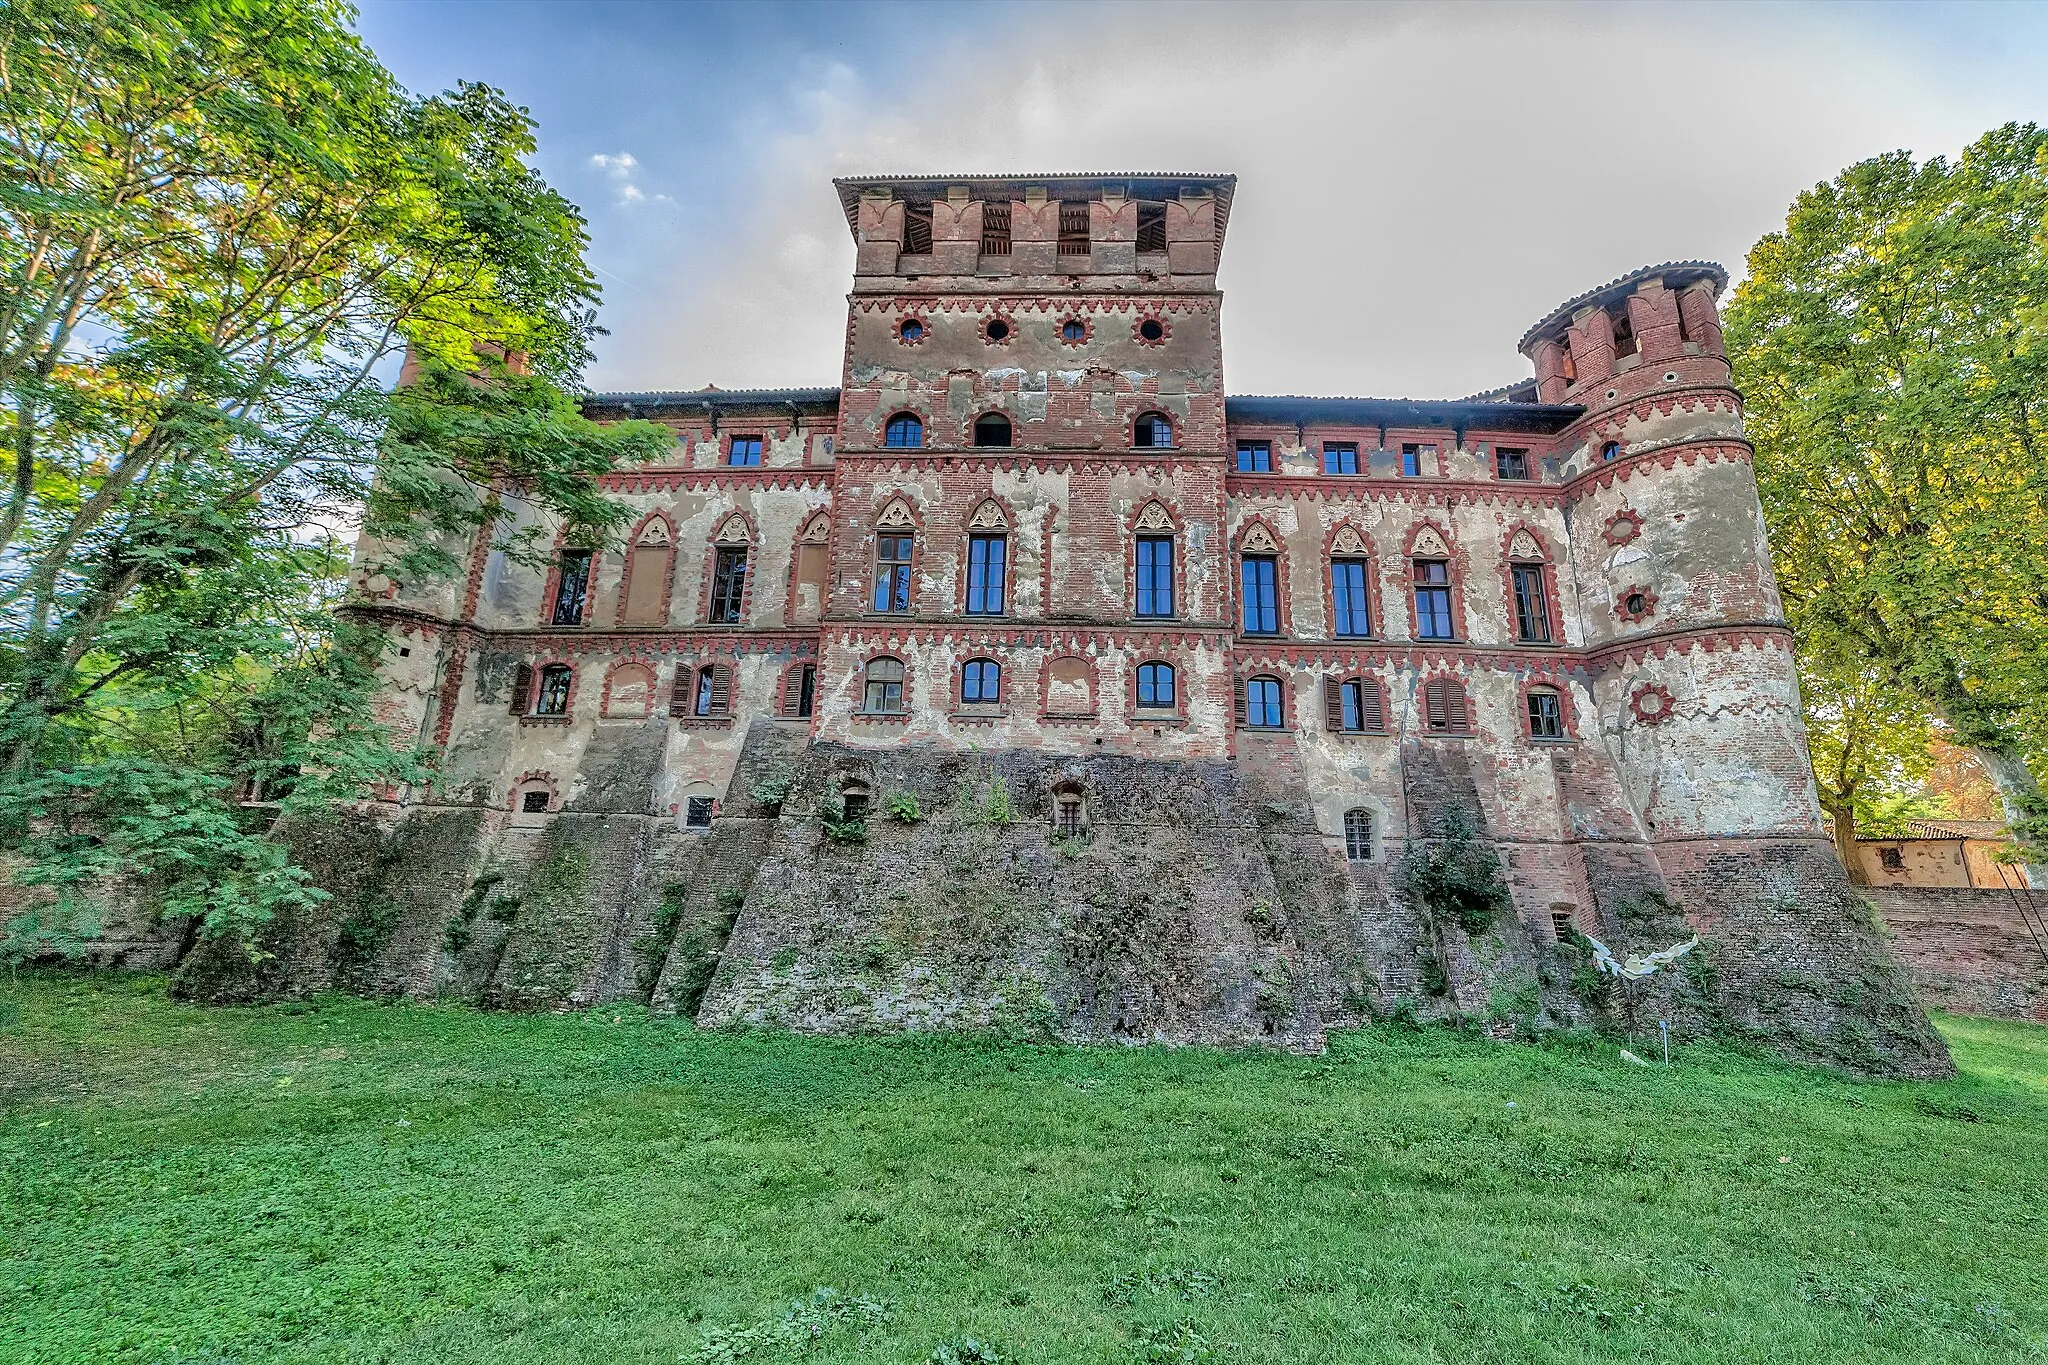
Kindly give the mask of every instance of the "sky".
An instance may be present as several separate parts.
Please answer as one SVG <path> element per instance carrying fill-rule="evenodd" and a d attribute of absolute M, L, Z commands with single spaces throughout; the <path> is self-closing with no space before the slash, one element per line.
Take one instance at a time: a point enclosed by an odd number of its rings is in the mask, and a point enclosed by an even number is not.
<path fill-rule="evenodd" d="M 589 385 L 599 390 L 837 385 L 853 245 L 830 182 L 835 175 L 1089 171 L 1234 172 L 1240 179 L 1220 272 L 1228 392 L 1457 397 L 1528 376 L 1514 342 L 1557 303 L 1646 263 L 1705 257 L 1739 272 L 1750 245 L 1781 224 L 1795 195 L 1857 161 L 1895 149 L 1948 157 L 2001 122 L 2048 120 L 2048 6 L 1984 5 L 1045 3 L 573 3 L 569 0 L 363 0 L 358 31 L 404 84 L 423 93 L 471 79 L 499 87 L 539 120 L 537 169 L 586 212 L 604 303 Z"/>

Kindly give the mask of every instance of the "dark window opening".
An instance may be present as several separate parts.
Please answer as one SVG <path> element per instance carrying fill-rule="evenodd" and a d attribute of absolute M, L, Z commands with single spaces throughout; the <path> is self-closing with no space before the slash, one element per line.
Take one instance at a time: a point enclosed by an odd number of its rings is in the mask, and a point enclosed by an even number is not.
<path fill-rule="evenodd" d="M 1069 793 L 1062 793 L 1055 798 L 1055 822 L 1057 835 L 1062 838 L 1076 838 L 1081 834 L 1083 805 L 1080 796 Z"/>
<path fill-rule="evenodd" d="M 1001 414 L 991 413 L 977 418 L 973 430 L 973 445 L 979 448 L 1006 448 L 1012 445 L 1013 429 L 1011 420 Z"/>
<path fill-rule="evenodd" d="M 1244 724 L 1251 728 L 1270 729 L 1283 729 L 1282 696 L 1281 685 L 1278 679 L 1267 676 L 1250 678 L 1244 685 Z"/>
<path fill-rule="evenodd" d="M 1646 596 L 1640 592 L 1630 592 L 1626 596 L 1624 605 L 1628 613 L 1633 616 L 1641 616 L 1647 612 L 1648 606 Z"/>
<path fill-rule="evenodd" d="M 984 202 L 982 208 L 982 232 L 980 250 L 984 255 L 1007 256 L 1011 254 L 1011 237 L 1012 207 L 1009 202 Z"/>
<path fill-rule="evenodd" d="M 1683 304 L 1683 294 L 1673 296 L 1673 300 L 1675 307 L 1679 339 L 1682 343 L 1695 340 L 1688 322 Z"/>
<path fill-rule="evenodd" d="M 538 692 L 532 714 L 543 716 L 562 716 L 568 713 L 573 670 L 564 665 L 550 665 L 540 670 Z"/>
<path fill-rule="evenodd" d="M 1413 563 L 1417 639 L 1455 639 L 1453 622 L 1450 579 L 1447 562 L 1442 560 L 1417 560 Z"/>
<path fill-rule="evenodd" d="M 1078 318 L 1070 318 L 1063 322 L 1060 329 L 1060 335 L 1062 340 L 1069 343 L 1079 343 L 1085 340 L 1087 336 L 1087 324 Z"/>
<path fill-rule="evenodd" d="M 1356 443 L 1325 443 L 1323 447 L 1323 472 L 1327 475 L 1355 475 L 1359 473 L 1358 450 Z"/>
<path fill-rule="evenodd" d="M 889 448 L 920 448 L 924 445 L 922 420 L 913 414 L 899 414 L 889 419 L 885 431 L 885 446 Z"/>
<path fill-rule="evenodd" d="M 698 717 L 716 717 L 730 714 L 730 684 L 728 671 L 717 664 L 706 664 L 698 671 L 691 713 Z"/>
<path fill-rule="evenodd" d="M 807 718 L 812 715 L 815 697 L 816 669 L 815 664 L 802 664 L 785 677 L 783 704 L 784 713 L 795 718 Z"/>
<path fill-rule="evenodd" d="M 1424 728 L 1430 733 L 1447 734 L 1469 734 L 1470 720 L 1466 695 L 1462 685 L 1454 680 L 1438 678 L 1425 682 L 1423 689 Z"/>
<path fill-rule="evenodd" d="M 1090 204 L 1086 201 L 1062 201 L 1059 210 L 1059 229 L 1057 241 L 1057 254 L 1063 256 L 1087 256 L 1090 251 Z"/>
<path fill-rule="evenodd" d="M 1549 643 L 1552 638 L 1543 565 L 1537 564 L 1515 564 L 1511 568 L 1517 636 L 1520 641 L 1530 643 Z"/>
<path fill-rule="evenodd" d="M 1344 812 L 1344 829 L 1347 859 L 1353 861 L 1370 861 L 1373 856 L 1374 822 L 1371 811 L 1355 808 Z"/>
<path fill-rule="evenodd" d="M 1554 740 L 1565 738 L 1561 697 L 1556 691 L 1548 689 L 1533 689 L 1527 695 L 1527 710 L 1531 739 Z"/>
<path fill-rule="evenodd" d="M 686 798 L 685 827 L 697 829 L 709 828 L 713 820 L 714 798 L 707 796 L 691 796 Z"/>
<path fill-rule="evenodd" d="M 1511 449 L 1501 448 L 1496 450 L 1497 477 L 1503 480 L 1527 480 L 1532 477 L 1528 451 L 1523 449 Z"/>
<path fill-rule="evenodd" d="M 1142 200 L 1138 202 L 1136 250 L 1140 252 L 1163 252 L 1167 251 L 1166 206 L 1163 202 Z"/>
<path fill-rule="evenodd" d="M 1137 706 L 1146 709 L 1171 709 L 1176 705 L 1175 686 L 1175 671 L 1171 665 L 1159 662 L 1141 664 L 1137 673 Z"/>
<path fill-rule="evenodd" d="M 870 661 L 865 672 L 864 708 L 868 713 L 881 714 L 901 713 L 904 706 L 904 667 L 901 661 L 893 658 L 883 657 Z"/>
<path fill-rule="evenodd" d="M 1425 456 L 1433 459 L 1437 448 L 1432 444 L 1404 443 L 1401 447 L 1401 474 L 1406 477 L 1417 477 L 1422 474 Z"/>
<path fill-rule="evenodd" d="M 759 436 L 733 436 L 730 441 L 728 462 L 731 467 L 755 467 L 761 464 L 763 445 L 763 439 Z"/>
<path fill-rule="evenodd" d="M 1880 848 L 1880 862 L 1883 869 L 1889 872 L 1901 872 L 1905 871 L 1902 850 L 1895 846 L 1885 846 Z"/>
<path fill-rule="evenodd" d="M 966 609 L 967 614 L 1001 615 L 1005 608 L 1006 561 L 1007 537 L 999 534 L 979 534 L 970 536 Z"/>
<path fill-rule="evenodd" d="M 906 203 L 904 218 L 903 253 L 909 255 L 929 254 L 932 250 L 933 232 L 933 206 L 929 203 Z"/>
<path fill-rule="evenodd" d="M 1551 907 L 1550 914 L 1555 936 L 1561 943 L 1570 940 L 1575 932 L 1573 921 L 1573 911 L 1570 906 L 1560 905 Z"/>
<path fill-rule="evenodd" d="M 1249 634 L 1277 634 L 1279 630 L 1277 603 L 1277 559 L 1272 556 L 1243 556 L 1241 563 L 1241 579 L 1243 610 L 1243 632 Z"/>
<path fill-rule="evenodd" d="M 900 613 L 909 611 L 911 579 L 911 566 L 914 536 L 883 534 L 877 538 L 877 574 L 873 605 L 874 611 Z"/>
<path fill-rule="evenodd" d="M 919 319 L 905 319 L 898 327 L 899 336 L 905 343 L 913 343 L 921 341 L 925 330 L 924 325 Z"/>
<path fill-rule="evenodd" d="M 523 813 L 543 813 L 548 810 L 550 803 L 550 794 L 547 790 L 537 789 L 525 792 L 522 796 L 521 809 Z"/>
<path fill-rule="evenodd" d="M 1133 425 L 1133 445 L 1137 448 L 1170 448 L 1173 444 L 1173 428 L 1170 419 L 1159 413 L 1147 413 L 1139 417 Z"/>
<path fill-rule="evenodd" d="M 989 659 L 969 660 L 963 667 L 962 686 L 962 704 L 995 704 L 1001 700 L 1001 670 L 999 662 Z"/>
<path fill-rule="evenodd" d="M 1372 634 L 1368 587 L 1368 561 L 1361 559 L 1338 559 L 1331 562 L 1335 636 L 1362 638 Z"/>
<path fill-rule="evenodd" d="M 1568 385 L 1576 382 L 1577 377 L 1575 364 L 1568 337 L 1560 337 L 1558 341 L 1560 364 L 1560 372 Z"/>
<path fill-rule="evenodd" d="M 987 340 L 993 343 L 1000 343 L 1006 340 L 1010 333 L 1010 324 L 999 317 L 988 321 L 984 329 L 984 334 Z"/>
<path fill-rule="evenodd" d="M 1624 306 L 1623 311 L 1614 315 L 1613 322 L 1614 352 L 1617 359 L 1635 355 L 1638 349 L 1630 318 Z"/>
<path fill-rule="evenodd" d="M 1603 462 L 1609 462 L 1618 457 L 1621 448 L 1618 442 L 1611 441 L 1603 444 L 1600 457 Z"/>
<path fill-rule="evenodd" d="M 708 618 L 711 623 L 736 624 L 741 620 L 746 580 L 748 552 L 742 548 L 721 547 L 716 552 L 712 591 Z"/>
<path fill-rule="evenodd" d="M 1272 459 L 1270 441 L 1238 441 L 1236 448 L 1236 472 L 1253 472 L 1264 473 L 1272 471 Z"/>
<path fill-rule="evenodd" d="M 1160 341 L 1164 338 L 1165 332 L 1163 324 L 1156 319 L 1146 319 L 1139 325 L 1139 335 L 1142 340 L 1149 343 L 1155 343 Z"/>
<path fill-rule="evenodd" d="M 1145 536 L 1138 539 L 1136 549 L 1136 590 L 1135 613 L 1141 617 L 1170 617 L 1174 615 L 1175 606 L 1173 538 L 1166 536 Z"/>
<path fill-rule="evenodd" d="M 862 820 L 866 817 L 869 807 L 869 795 L 865 790 L 857 788 L 848 788 L 842 792 L 841 799 L 842 817 L 844 821 L 851 822 Z"/>
<path fill-rule="evenodd" d="M 592 552 L 587 550 L 568 550 L 561 554 L 558 585 L 550 623 L 557 626 L 581 625 L 586 610 L 592 563 Z"/>

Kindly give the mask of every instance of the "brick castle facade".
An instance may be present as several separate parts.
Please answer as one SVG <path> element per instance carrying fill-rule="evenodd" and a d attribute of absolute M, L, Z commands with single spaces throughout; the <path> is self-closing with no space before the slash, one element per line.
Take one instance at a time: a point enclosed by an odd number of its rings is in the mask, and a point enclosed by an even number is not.
<path fill-rule="evenodd" d="M 1889 1013 L 1834 1000 L 1828 981 L 1892 972 L 1880 940 L 1858 928 L 1809 775 L 1793 664 L 1715 304 L 1726 274 L 1701 261 L 1641 268 L 1559 306 L 1519 341 L 1534 378 L 1460 401 L 1228 395 L 1217 269 L 1236 183 L 1229 175 L 862 178 L 836 182 L 857 253 L 838 388 L 597 394 L 585 401 L 593 418 L 652 418 L 676 433 L 670 456 L 605 478 L 635 518 L 618 546 L 561 545 L 546 569 L 523 566 L 480 537 L 454 582 L 394 584 L 363 546 L 358 586 L 391 635 L 386 718 L 441 752 L 442 781 L 379 812 L 380 829 L 434 811 L 470 821 L 461 875 L 554 857 L 578 815 L 632 824 L 631 847 L 583 859 L 641 911 L 586 907 L 588 943 L 547 980 L 565 1000 L 671 990 L 675 952 L 635 982 L 630 960 L 662 885 L 714 925 L 708 984 L 681 1007 L 814 1027 L 981 1020 L 1001 972 L 919 994 L 920 931 L 886 932 L 891 796 L 925 790 L 920 818 L 996 772 L 1039 848 L 1146 846 L 1148 828 L 1193 830 L 1188 867 L 1162 861 L 1155 874 L 1205 886 L 1203 820 L 1262 833 L 1256 849 L 1287 932 L 1239 931 L 1229 891 L 1188 893 L 1172 969 L 1077 966 L 1059 896 L 1021 911 L 1025 947 L 1003 959 L 1068 1036 L 1296 1039 L 1408 998 L 1497 1015 L 1507 958 L 1540 986 L 1545 1011 L 1571 1016 L 1551 959 L 1568 924 L 1644 949 L 1697 928 L 1721 977 L 1686 1009 L 1821 1040 L 1791 1050 L 1835 1057 L 1859 1029 L 1875 1070 L 1946 1064 L 1909 997 Z M 1515 903 L 1507 957 L 1401 908 L 1399 861 L 1461 807 L 1502 857 Z M 1728 988 L 1791 952 L 1820 994 L 1781 1007 Z M 1145 814 L 1177 784 L 1220 794 L 1205 815 Z M 848 974 L 845 942 L 893 943 L 894 966 Z M 388 983 L 409 990 L 456 969 L 419 959 Z M 858 847 L 819 834 L 819 816 L 869 826 Z M 502 959 L 479 991 L 519 994 Z M 918 883 L 921 855 L 907 850 L 894 876 Z M 1273 974 L 1295 1015 L 1274 1019 Z M 537 525 L 514 497 L 512 530 Z"/>

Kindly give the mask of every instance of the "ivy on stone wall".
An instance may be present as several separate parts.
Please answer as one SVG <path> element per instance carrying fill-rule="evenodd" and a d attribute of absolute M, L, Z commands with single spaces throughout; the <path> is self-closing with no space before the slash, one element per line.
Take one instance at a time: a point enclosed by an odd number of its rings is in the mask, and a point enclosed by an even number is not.
<path fill-rule="evenodd" d="M 1480 838 L 1477 823 L 1468 811 L 1455 808 L 1445 820 L 1442 835 L 1410 846 L 1402 864 L 1402 889 L 1405 897 L 1431 927 L 1453 922 L 1469 936 L 1484 934 L 1500 916 L 1512 911 L 1512 900 L 1502 875 L 1499 856 L 1489 843 Z"/>

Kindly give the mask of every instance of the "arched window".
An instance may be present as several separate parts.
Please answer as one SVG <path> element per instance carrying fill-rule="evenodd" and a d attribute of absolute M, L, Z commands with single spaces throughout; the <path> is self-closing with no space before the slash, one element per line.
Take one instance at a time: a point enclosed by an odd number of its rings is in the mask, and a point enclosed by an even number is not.
<path fill-rule="evenodd" d="M 1423 691 L 1424 728 L 1428 733 L 1445 734 L 1470 734 L 1470 714 L 1466 693 L 1461 684 L 1453 679 L 1437 678 L 1424 682 Z"/>
<path fill-rule="evenodd" d="M 1613 441 L 1609 441 L 1604 444 L 1601 449 L 1600 457 L 1603 462 L 1609 462 L 1617 458 L 1621 450 L 1620 443 Z"/>
<path fill-rule="evenodd" d="M 1137 448 L 1170 448 L 1173 444 L 1173 427 L 1170 419 L 1161 413 L 1145 413 L 1137 418 L 1133 428 L 1133 445 Z"/>
<path fill-rule="evenodd" d="M 889 448 L 920 448 L 924 445 L 922 421 L 915 414 L 900 413 L 889 419 L 885 429 L 885 446 Z"/>
<path fill-rule="evenodd" d="M 538 716 L 565 716 L 568 712 L 573 673 L 569 665 L 551 664 L 539 670 L 539 686 L 532 713 Z"/>
<path fill-rule="evenodd" d="M 593 552 L 587 549 L 566 549 L 561 552 L 557 567 L 556 589 L 549 620 L 554 626 L 573 626 L 582 625 L 588 601 L 592 568 Z"/>
<path fill-rule="evenodd" d="M 726 667 L 717 663 L 703 665 L 697 672 L 691 713 L 698 717 L 714 717 L 727 715 L 730 711 L 730 673 Z"/>
<path fill-rule="evenodd" d="M 865 669 L 864 711 L 871 714 L 901 714 L 904 709 L 904 664 L 896 658 L 884 656 L 869 661 Z"/>
<path fill-rule="evenodd" d="M 1278 678 L 1261 675 L 1240 683 L 1238 723 L 1250 728 L 1261 729 L 1283 729 L 1282 686 Z"/>
<path fill-rule="evenodd" d="M 665 625 L 669 611 L 670 580 L 674 546 L 670 526 L 657 515 L 643 526 L 627 553 L 624 585 L 620 610 L 620 623 L 628 625 Z"/>
<path fill-rule="evenodd" d="M 1082 792 L 1072 786 L 1064 786 L 1055 790 L 1053 804 L 1054 824 L 1057 837 L 1064 839 L 1078 839 L 1085 831 L 1085 808 Z"/>
<path fill-rule="evenodd" d="M 1340 733 L 1378 734 L 1386 731 L 1384 697 L 1380 684 L 1372 678 L 1353 677 L 1329 680 L 1326 684 L 1326 720 L 1329 731 Z"/>
<path fill-rule="evenodd" d="M 1001 668 L 999 663 L 991 658 L 972 659 L 963 665 L 961 699 L 963 704 L 997 704 L 1001 699 Z"/>
<path fill-rule="evenodd" d="M 1157 661 L 1141 664 L 1137 670 L 1136 693 L 1136 705 L 1142 709 L 1171 709 L 1176 706 L 1175 671 L 1171 664 Z"/>
<path fill-rule="evenodd" d="M 1012 446 L 1013 428 L 1010 419 L 999 413 L 987 413 L 976 419 L 973 430 L 973 445 L 978 448 L 1006 448 Z"/>
<path fill-rule="evenodd" d="M 1371 861 L 1374 850 L 1374 818 L 1371 811 L 1354 807 L 1343 814 L 1346 857 L 1352 861 Z"/>
<path fill-rule="evenodd" d="M 1561 694 L 1553 687 L 1535 687 L 1526 692 L 1526 708 L 1530 737 L 1534 740 L 1561 740 L 1566 738 Z"/>

